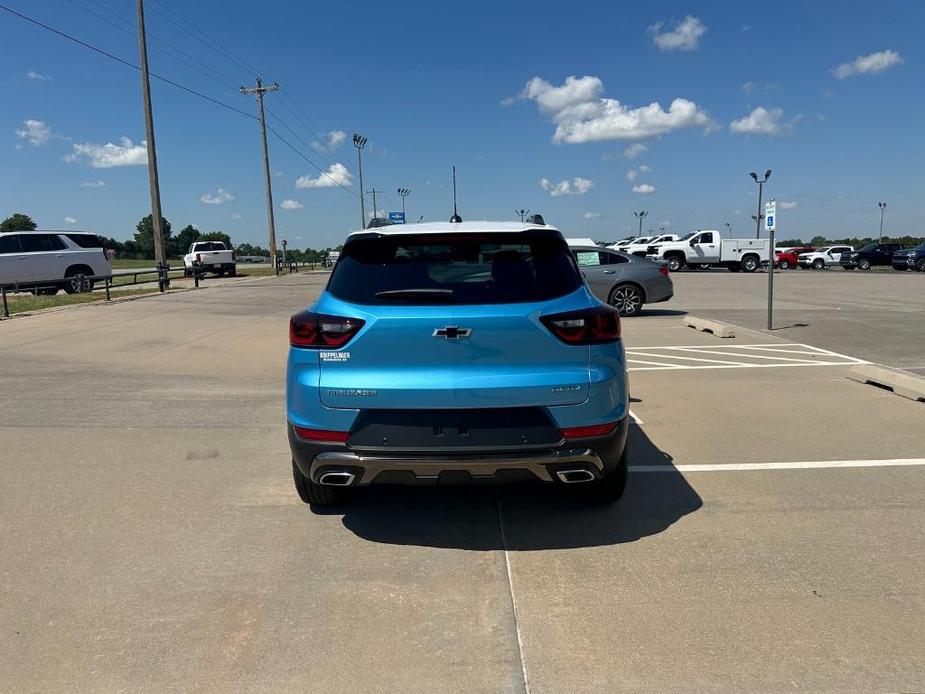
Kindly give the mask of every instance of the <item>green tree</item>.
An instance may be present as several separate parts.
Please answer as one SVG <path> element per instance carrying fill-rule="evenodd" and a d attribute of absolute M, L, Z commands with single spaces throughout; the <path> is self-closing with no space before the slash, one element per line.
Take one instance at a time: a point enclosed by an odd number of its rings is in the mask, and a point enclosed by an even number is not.
<path fill-rule="evenodd" d="M 153 217 L 149 214 L 140 220 L 136 227 L 136 231 L 134 235 L 134 241 L 140 252 L 144 254 L 146 258 L 154 259 L 154 238 Z M 161 226 L 165 250 L 170 247 L 171 225 L 167 219 L 161 218 Z"/>
<path fill-rule="evenodd" d="M 179 231 L 176 236 L 171 238 L 171 248 L 168 254 L 173 257 L 181 257 L 187 253 L 191 244 L 201 239 L 201 234 L 193 225 L 188 225 Z"/>
<path fill-rule="evenodd" d="M 37 225 L 31 217 L 23 213 L 15 213 L 0 223 L 0 232 L 21 231 L 31 231 L 36 229 Z"/>
<path fill-rule="evenodd" d="M 788 239 L 781 241 L 776 241 L 775 244 L 778 247 L 784 247 L 799 246 L 804 245 L 802 239 Z"/>
<path fill-rule="evenodd" d="M 203 241 L 221 241 L 225 243 L 226 247 L 232 248 L 231 239 L 229 235 L 221 231 L 212 231 L 200 236 L 198 240 Z"/>

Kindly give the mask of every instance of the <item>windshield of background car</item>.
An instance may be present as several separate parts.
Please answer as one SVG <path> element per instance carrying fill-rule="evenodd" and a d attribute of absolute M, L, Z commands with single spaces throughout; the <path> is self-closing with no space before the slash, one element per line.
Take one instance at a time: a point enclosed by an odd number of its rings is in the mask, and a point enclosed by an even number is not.
<path fill-rule="evenodd" d="M 389 235 L 351 239 L 345 246 L 329 282 L 328 291 L 337 298 L 354 303 L 379 305 L 448 303 L 455 304 L 489 304 L 545 301 L 572 293 L 582 285 L 582 280 L 565 240 L 556 232 L 537 230 L 511 233 L 467 233 L 412 235 Z"/>

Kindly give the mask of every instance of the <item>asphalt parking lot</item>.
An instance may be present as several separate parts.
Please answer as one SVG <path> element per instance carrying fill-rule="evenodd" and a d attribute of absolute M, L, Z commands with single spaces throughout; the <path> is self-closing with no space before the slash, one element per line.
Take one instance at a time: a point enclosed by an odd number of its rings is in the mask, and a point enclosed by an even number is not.
<path fill-rule="evenodd" d="M 549 488 L 370 489 L 343 511 L 317 515 L 299 501 L 292 486 L 284 424 L 283 383 L 288 315 L 316 297 L 325 276 L 303 275 L 241 282 L 109 305 L 92 305 L 0 322 L 0 385 L 6 406 L 0 409 L 0 691 L 355 691 L 576 692 L 742 690 L 925 691 L 925 462 L 922 458 L 925 406 L 844 377 L 851 364 L 871 360 L 909 368 L 925 368 L 924 276 L 887 276 L 789 272 L 777 284 L 781 331 L 743 330 L 727 341 L 680 326 L 684 309 L 757 329 L 763 325 L 764 275 L 677 273 L 675 299 L 624 323 L 636 421 L 630 435 L 632 476 L 625 500 L 610 508 L 589 508 Z"/>

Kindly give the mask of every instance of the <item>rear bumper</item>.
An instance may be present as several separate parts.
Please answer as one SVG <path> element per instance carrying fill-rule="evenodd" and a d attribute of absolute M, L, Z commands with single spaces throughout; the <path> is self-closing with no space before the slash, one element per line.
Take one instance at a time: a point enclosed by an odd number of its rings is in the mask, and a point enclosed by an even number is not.
<path fill-rule="evenodd" d="M 623 418 L 612 433 L 605 436 L 571 440 L 546 450 L 502 451 L 461 449 L 452 453 L 442 450 L 431 453 L 419 451 L 369 452 L 351 450 L 346 444 L 322 443 L 304 440 L 298 437 L 292 425 L 288 424 L 288 435 L 293 458 L 301 473 L 316 483 L 326 474 L 333 472 L 346 472 L 354 476 L 351 482 L 354 486 L 374 484 L 422 484 L 511 481 L 529 479 L 551 482 L 561 479 L 555 473 L 565 470 L 584 470 L 598 480 L 618 467 L 626 445 L 628 418 Z"/>

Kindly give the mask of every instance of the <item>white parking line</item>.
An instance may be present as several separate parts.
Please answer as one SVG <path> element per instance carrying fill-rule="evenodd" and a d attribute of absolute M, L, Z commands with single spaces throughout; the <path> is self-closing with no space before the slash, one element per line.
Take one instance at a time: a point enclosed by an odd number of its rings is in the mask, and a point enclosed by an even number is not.
<path fill-rule="evenodd" d="M 644 422 L 640 419 L 636 413 L 634 413 L 630 408 L 629 413 L 630 417 L 632 418 L 637 425 L 642 425 Z"/>
<path fill-rule="evenodd" d="M 925 466 L 925 458 L 906 458 L 903 459 L 819 461 L 755 463 L 665 465 L 645 465 L 629 466 L 629 470 L 635 472 L 716 472 L 807 469 L 842 468 L 854 468 L 908 466 Z"/>
<path fill-rule="evenodd" d="M 646 347 L 626 347 L 626 358 L 631 371 L 644 371 L 686 369 L 761 368 L 803 366 L 840 366 L 869 363 L 863 360 L 801 343 L 767 343 L 763 344 L 727 345 L 673 345 Z M 792 356 L 778 356 L 785 353 Z M 725 357 L 721 361 L 716 356 Z M 699 362 L 696 365 L 688 362 Z"/>

